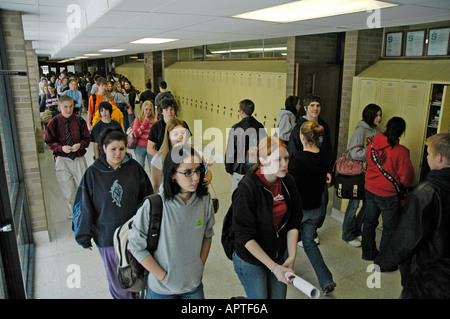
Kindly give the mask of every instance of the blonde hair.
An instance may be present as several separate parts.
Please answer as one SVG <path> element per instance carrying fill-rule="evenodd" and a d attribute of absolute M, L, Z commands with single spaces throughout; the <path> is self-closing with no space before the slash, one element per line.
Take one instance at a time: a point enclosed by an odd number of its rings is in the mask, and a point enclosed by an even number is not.
<path fill-rule="evenodd" d="M 103 95 L 103 99 L 104 101 L 108 101 L 113 100 L 114 102 L 114 96 L 109 92 L 105 92 Z"/>
<path fill-rule="evenodd" d="M 300 133 L 304 136 L 307 143 L 317 145 L 315 146 L 320 147 L 323 141 L 323 138 L 324 128 L 316 122 L 312 121 L 306 121 L 308 122 L 304 122 L 300 128 Z"/>
<path fill-rule="evenodd" d="M 449 161 L 450 161 L 450 133 L 440 133 L 432 136 L 426 139 L 425 143 L 431 151 L 432 155 L 440 154 Z"/>
<path fill-rule="evenodd" d="M 182 120 L 178 118 L 173 118 L 167 123 L 164 135 L 164 139 L 159 151 L 160 152 L 161 152 L 163 162 L 163 164 L 166 156 L 172 148 L 172 147 L 169 136 L 171 131 L 175 129 L 175 127 L 180 126 L 181 126 L 186 129 L 187 129 L 187 127 L 186 123 Z"/>
<path fill-rule="evenodd" d="M 257 162 L 251 167 L 254 171 L 258 170 L 262 165 L 260 161 L 260 157 L 265 158 L 269 157 L 273 152 L 277 150 L 281 147 L 288 149 L 285 143 L 277 137 L 272 136 L 270 137 L 266 137 L 262 139 L 256 148 L 256 150 L 250 150 L 248 155 L 249 159 L 253 159 L 253 162 Z"/>
<path fill-rule="evenodd" d="M 153 103 L 149 100 L 147 100 L 142 104 L 140 112 L 139 120 L 141 123 L 144 119 L 144 107 L 146 106 L 150 106 L 150 118 L 153 119 L 155 118 L 154 108 Z"/>

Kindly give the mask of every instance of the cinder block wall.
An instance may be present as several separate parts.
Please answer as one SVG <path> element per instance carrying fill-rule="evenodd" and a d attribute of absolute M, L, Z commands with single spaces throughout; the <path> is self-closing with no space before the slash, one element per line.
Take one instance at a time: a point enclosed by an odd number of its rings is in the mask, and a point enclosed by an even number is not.
<path fill-rule="evenodd" d="M 6 50 L 8 58 L 8 66 L 10 70 L 27 71 L 28 76 L 11 76 L 11 82 L 18 137 L 23 166 L 23 170 L 33 232 L 39 231 L 48 230 L 39 162 L 37 141 L 42 142 L 42 137 L 36 137 L 40 133 L 40 127 L 37 91 L 38 82 L 37 57 L 31 47 L 31 43 L 25 43 L 21 16 L 20 12 L 0 10 L 1 19 L 3 26 Z"/>

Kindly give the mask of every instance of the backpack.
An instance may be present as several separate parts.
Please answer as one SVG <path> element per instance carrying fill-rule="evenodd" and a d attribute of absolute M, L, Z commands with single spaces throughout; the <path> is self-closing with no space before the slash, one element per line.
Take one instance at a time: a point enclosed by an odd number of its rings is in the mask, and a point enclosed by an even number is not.
<path fill-rule="evenodd" d="M 233 214 L 232 206 L 231 204 L 224 218 L 223 222 L 221 240 L 223 248 L 227 257 L 232 261 L 232 257 L 235 250 L 235 243 L 234 232 L 232 228 L 232 224 Z"/>
<path fill-rule="evenodd" d="M 124 224 L 116 229 L 113 237 L 115 254 L 118 261 L 118 265 L 117 270 L 119 283 L 122 288 L 128 291 L 135 292 L 142 292 L 146 286 L 148 272 L 136 259 L 128 250 L 128 233 L 131 228 L 135 215 Z M 149 199 L 151 203 L 149 231 L 147 237 L 147 249 L 151 254 L 157 249 L 162 218 L 162 200 L 159 194 L 153 194 L 144 198 L 143 203 L 148 199 Z"/>

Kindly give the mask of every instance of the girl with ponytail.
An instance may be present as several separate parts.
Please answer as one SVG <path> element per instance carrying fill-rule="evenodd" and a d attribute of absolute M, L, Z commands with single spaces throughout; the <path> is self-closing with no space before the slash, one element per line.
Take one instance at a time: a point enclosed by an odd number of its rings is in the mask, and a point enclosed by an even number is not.
<path fill-rule="evenodd" d="M 321 220 L 321 204 L 322 194 L 325 186 L 328 166 L 327 158 L 319 148 L 323 140 L 324 128 L 316 122 L 308 121 L 303 123 L 300 129 L 300 140 L 303 146 L 303 150 L 297 151 L 293 154 L 289 164 L 288 171 L 294 177 L 297 188 L 301 198 L 303 216 L 300 228 L 300 234 L 305 252 L 311 263 L 318 278 L 322 290 L 325 295 L 331 293 L 334 289 L 336 285 L 330 271 L 326 265 L 317 244 L 314 240 L 315 233 Z"/>
<path fill-rule="evenodd" d="M 365 177 L 365 212 L 363 224 L 362 237 L 362 258 L 366 260 L 372 260 L 385 249 L 392 235 L 400 213 L 400 201 L 395 187 L 381 171 L 375 162 L 372 153 L 372 148 L 376 160 L 383 170 L 393 177 L 397 183 L 402 185 L 407 188 L 411 187 L 414 180 L 414 171 L 407 148 L 399 144 L 399 138 L 405 131 L 406 125 L 404 120 L 399 117 L 393 117 L 387 123 L 385 132 L 376 135 L 373 139 L 372 143 L 368 146 L 366 154 L 367 162 L 367 169 Z M 376 226 L 377 228 L 380 212 L 383 220 L 383 228 L 382 235 L 378 251 L 376 247 L 375 236 Z"/>

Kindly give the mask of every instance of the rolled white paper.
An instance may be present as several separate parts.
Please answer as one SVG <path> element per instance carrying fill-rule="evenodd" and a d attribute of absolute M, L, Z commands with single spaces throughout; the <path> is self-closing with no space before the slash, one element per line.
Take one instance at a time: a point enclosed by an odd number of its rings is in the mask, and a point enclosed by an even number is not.
<path fill-rule="evenodd" d="M 315 287 L 311 284 L 300 277 L 288 271 L 285 275 L 286 280 L 306 295 L 311 298 L 314 299 L 318 298 L 320 295 L 320 291 Z"/>

